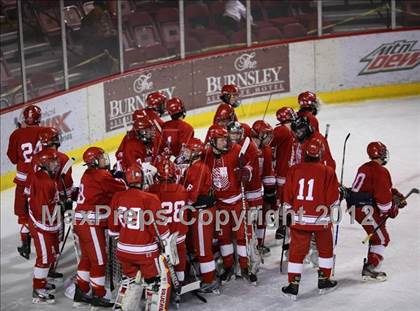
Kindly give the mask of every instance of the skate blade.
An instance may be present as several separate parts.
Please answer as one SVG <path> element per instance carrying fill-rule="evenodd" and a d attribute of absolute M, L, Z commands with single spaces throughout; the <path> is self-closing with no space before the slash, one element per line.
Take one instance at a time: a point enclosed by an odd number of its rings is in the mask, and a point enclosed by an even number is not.
<path fill-rule="evenodd" d="M 324 295 L 334 291 L 337 289 L 338 285 L 335 285 L 337 286 L 331 288 L 319 289 L 319 295 Z"/>
<path fill-rule="evenodd" d="M 384 277 L 373 278 L 369 276 L 362 276 L 362 280 L 366 282 L 369 281 L 376 282 L 380 283 L 378 282 L 383 282 L 387 280 L 387 277 L 386 276 Z"/>
<path fill-rule="evenodd" d="M 223 285 L 226 285 L 227 284 L 233 280 L 237 279 L 236 278 L 236 275 L 233 275 L 230 279 L 225 281 L 221 281 L 222 286 Z"/>
<path fill-rule="evenodd" d="M 288 294 L 286 293 L 282 293 L 283 295 L 284 296 L 288 298 L 293 301 L 296 301 L 297 299 L 297 295 Z"/>
<path fill-rule="evenodd" d="M 55 303 L 55 299 L 47 299 L 37 298 L 33 298 L 32 303 L 35 304 L 53 304 Z"/>

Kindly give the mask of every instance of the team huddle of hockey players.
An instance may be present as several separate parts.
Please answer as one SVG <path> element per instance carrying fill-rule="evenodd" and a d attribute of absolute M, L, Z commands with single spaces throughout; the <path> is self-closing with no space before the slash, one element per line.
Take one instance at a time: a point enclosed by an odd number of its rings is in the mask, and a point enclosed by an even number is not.
<path fill-rule="evenodd" d="M 40 126 L 42 110 L 34 104 L 23 109 L 21 122 L 10 137 L 7 155 L 17 169 L 14 211 L 21 226 L 19 255 L 30 260 L 31 242 L 35 246 L 36 256 L 33 274 L 33 303 L 55 303 L 55 280 L 64 276 L 55 270 L 69 232 L 73 233 L 78 264 L 74 284 L 74 306 L 109 307 L 119 310 L 167 310 L 171 297 L 178 303 L 184 293 L 190 292 L 205 302 L 205 295 L 216 295 L 236 276 L 253 285 L 257 285 L 259 268 L 270 251 L 265 242 L 268 215 L 275 215 L 277 226 L 276 239 L 283 239 L 282 254 L 286 249 L 288 260 L 288 284 L 282 288 L 283 294 L 294 300 L 297 296 L 305 259 L 308 253 L 318 271 L 318 286 L 320 294 L 333 290 L 338 284 L 332 277 L 335 264 L 332 213 L 324 213 L 322 206 L 332 211 L 346 198 L 348 208 L 355 205 L 355 218 L 370 236 L 368 254 L 361 269 L 364 280 L 385 281 L 387 275 L 378 269 L 389 241 L 384 219 L 396 217 L 399 209 L 407 205 L 404 196 L 392 186 L 391 176 L 385 166 L 388 159 L 388 150 L 382 142 L 371 142 L 367 147 L 369 161 L 359 167 L 352 187 L 347 188 L 338 181 L 335 171 L 336 167 L 326 137 L 320 133 L 316 116 L 319 109 L 319 101 L 314 93 L 307 91 L 298 96 L 299 112 L 285 106 L 276 111 L 277 124 L 272 125 L 261 119 L 250 125 L 239 121 L 235 111 L 240 103 L 240 92 L 237 85 L 223 85 L 218 108 L 204 141 L 194 136 L 194 128 L 185 121 L 186 109 L 181 98 L 168 99 L 159 92 L 148 94 L 144 107 L 132 113 L 132 127 L 125 135 L 116 153 L 116 163 L 112 167 L 107 153 L 100 147 L 90 147 L 83 152 L 85 170 L 78 185 L 73 184 L 71 165 L 74 161 L 60 151 L 60 132 L 54 128 Z M 108 264 L 111 260 L 121 264 L 122 274 L 112 300 L 106 293 L 106 281 L 110 276 Z M 59 217 L 45 217 L 45 213 L 55 216 L 73 212 L 74 219 L 68 232 Z M 371 223 L 363 222 L 368 214 L 365 204 L 373 207 Z M 166 112 L 171 119 L 165 122 L 161 118 Z"/>

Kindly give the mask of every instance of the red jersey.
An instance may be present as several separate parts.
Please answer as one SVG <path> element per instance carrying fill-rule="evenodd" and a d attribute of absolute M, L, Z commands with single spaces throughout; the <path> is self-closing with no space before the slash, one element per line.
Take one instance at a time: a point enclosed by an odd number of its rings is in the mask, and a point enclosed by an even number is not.
<path fill-rule="evenodd" d="M 291 209 L 296 212 L 294 218 L 295 224 L 293 226 L 299 229 L 316 230 L 321 229 L 326 225 L 331 225 L 330 213 L 331 207 L 338 204 L 339 200 L 339 184 L 334 170 L 330 167 L 318 162 L 305 162 L 297 164 L 290 168 L 286 178 L 286 182 L 284 188 L 284 204 L 287 209 Z M 302 207 L 304 214 L 300 217 L 298 211 Z M 327 208 L 322 208 L 316 209 L 321 205 Z"/>
<path fill-rule="evenodd" d="M 287 127 L 283 125 L 275 127 L 273 134 L 273 139 L 270 145 L 274 148 L 275 164 L 275 168 L 276 182 L 278 186 L 283 186 L 285 182 L 287 173 L 290 166 L 289 162 L 291 158 L 293 142 L 293 134 L 291 130 Z"/>
<path fill-rule="evenodd" d="M 357 174 L 352 186 L 352 191 L 357 192 L 366 192 L 371 193 L 376 203 L 376 206 L 381 213 L 386 213 L 391 208 L 393 203 L 391 190 L 392 188 L 392 182 L 391 177 L 389 172 L 386 168 L 375 161 L 369 161 L 361 166 L 358 170 Z"/>
<path fill-rule="evenodd" d="M 130 130 L 124 135 L 123 139 L 120 144 L 115 154 L 117 160 L 122 160 L 123 156 L 123 151 L 125 148 L 127 141 L 132 138 L 136 138 L 136 135 L 134 130 Z"/>
<path fill-rule="evenodd" d="M 224 104 L 225 106 L 225 103 L 220 103 L 216 111 L 215 115 L 213 119 L 213 124 L 216 124 L 216 119 L 217 121 L 218 117 L 220 114 L 223 107 Z M 238 119 L 236 113 L 234 113 L 234 121 L 238 121 Z"/>
<path fill-rule="evenodd" d="M 152 109 L 149 109 L 145 108 L 144 111 L 145 111 L 147 116 L 151 119 L 153 124 L 158 132 L 161 133 L 165 122 L 161 119 L 157 112 Z"/>
<path fill-rule="evenodd" d="M 70 167 L 67 171 L 65 175 L 63 171 L 65 166 L 69 160 L 69 158 L 66 154 L 56 150 L 58 156 L 59 164 L 59 170 L 57 174 L 54 179 L 57 185 L 58 190 L 61 197 L 63 197 L 65 192 L 67 194 L 67 198 L 71 198 L 71 196 L 73 189 L 72 168 Z M 33 163 L 32 168 L 27 177 L 25 193 L 29 195 L 30 189 L 31 179 L 34 173 L 38 171 L 38 167 Z M 37 153 L 33 157 L 35 163 L 36 161 Z M 61 176 L 64 174 L 63 179 Z"/>
<path fill-rule="evenodd" d="M 14 179 L 14 183 L 24 186 L 28 175 L 32 168 L 31 163 L 33 155 L 38 152 L 42 149 L 41 145 L 39 141 L 39 134 L 46 128 L 37 126 L 26 127 L 17 129 L 12 133 L 9 139 L 9 142 L 7 154 L 10 160 L 16 167 L 17 173 Z"/>
<path fill-rule="evenodd" d="M 211 172 L 212 178 L 212 186 L 216 199 L 221 201 L 224 203 L 233 205 L 241 199 L 241 190 L 240 183 L 234 170 L 239 167 L 239 153 L 242 146 L 235 144 L 226 153 L 219 155 L 214 154 L 211 148 L 207 149 L 204 160 Z M 252 172 L 252 168 L 249 164 L 248 154 L 246 152 L 245 157 L 245 164 Z"/>
<path fill-rule="evenodd" d="M 272 150 L 270 146 L 266 145 L 267 146 L 263 146 L 263 148 L 258 150 L 258 156 L 259 170 L 261 178 L 262 183 L 265 189 L 270 188 L 274 188 L 276 184 L 276 179 L 274 174 L 273 165 L 273 161 Z"/>
<path fill-rule="evenodd" d="M 262 185 L 260 163 L 259 161 L 260 151 L 252 140 L 250 138 L 250 143 L 248 148 L 246 151 L 245 155 L 247 159 L 247 165 L 252 168 L 252 174 L 251 179 L 249 183 L 245 185 L 245 195 L 248 202 L 250 206 L 254 207 L 262 204 Z M 240 145 L 243 146 L 244 139 Z"/>
<path fill-rule="evenodd" d="M 150 258 L 157 258 L 159 251 L 154 224 L 149 217 L 152 215 L 156 220 L 156 214 L 160 207 L 160 200 L 154 195 L 135 188 L 129 188 L 128 190 L 115 193 L 110 204 L 111 209 L 111 213 L 108 219 L 109 234 L 114 236 L 119 235 L 117 247 L 117 256 L 124 258 L 133 258 L 139 260 Z M 169 231 L 166 225 L 161 224 L 157 221 L 156 225 L 161 238 L 167 238 L 169 235 Z"/>
<path fill-rule="evenodd" d="M 29 216 L 37 229 L 39 230 L 51 232 L 56 232 L 60 229 L 60 225 L 58 221 L 60 210 L 59 206 L 56 207 L 58 201 L 58 192 L 55 180 L 49 176 L 47 172 L 43 170 L 40 170 L 32 174 L 30 187 L 29 208 Z M 47 211 L 42 209 L 48 209 L 48 214 Z M 51 219 L 55 217 L 55 220 Z"/>
<path fill-rule="evenodd" d="M 98 205 L 109 205 L 112 198 L 115 193 L 126 189 L 125 182 L 121 179 L 115 179 L 109 171 L 105 169 L 88 168 L 84 173 L 81 179 L 79 189 L 75 218 L 79 220 L 82 219 L 81 211 L 89 212 L 89 217 L 92 221 L 99 220 L 105 220 L 102 214 L 104 214 L 106 210 L 100 210 L 101 214 L 97 216 L 95 212 Z"/>
<path fill-rule="evenodd" d="M 154 184 L 149 187 L 149 192 L 155 194 L 160 199 L 161 203 L 161 210 L 165 213 L 161 214 L 167 218 L 168 222 L 168 226 L 171 233 L 179 232 L 178 243 L 179 243 L 185 240 L 185 236 L 188 231 L 188 226 L 185 224 L 187 220 L 187 214 L 185 210 L 184 215 L 184 223 L 180 222 L 180 217 L 183 217 L 180 214 L 181 209 L 186 205 L 189 199 L 189 195 L 187 191 L 183 185 L 172 183 L 166 183 L 162 184 Z"/>
<path fill-rule="evenodd" d="M 153 141 L 148 144 L 146 144 L 142 141 L 135 137 L 127 139 L 122 154 L 122 165 L 123 169 L 135 164 L 139 165 L 144 162 L 150 162 L 157 156 L 158 152 L 160 139 L 160 135 L 156 132 L 156 136 Z"/>
<path fill-rule="evenodd" d="M 330 167 L 335 171 L 336 167 L 335 161 L 332 157 L 327 140 L 325 139 L 323 135 L 318 132 L 314 132 L 313 134 L 302 143 L 301 143 L 296 139 L 294 139 L 290 163 L 290 166 L 303 162 L 304 158 L 303 157 L 302 151 L 307 143 L 313 138 L 319 139 L 322 144 L 323 148 L 322 157 L 320 162 Z"/>
<path fill-rule="evenodd" d="M 210 170 L 206 164 L 201 160 L 193 162 L 191 166 L 187 168 L 183 182 L 184 185 L 189 194 L 188 204 L 190 205 L 194 204 L 197 200 L 198 196 L 203 195 L 205 196 L 209 194 L 212 185 L 211 180 L 211 175 Z"/>
<path fill-rule="evenodd" d="M 168 154 L 177 156 L 181 150 L 182 144 L 187 143 L 194 135 L 194 130 L 192 126 L 186 122 L 182 120 L 170 120 L 165 122 L 162 128 L 162 139 L 160 147 L 160 153 L 166 150 Z"/>
<path fill-rule="evenodd" d="M 299 110 L 297 114 L 299 117 L 303 116 L 307 117 L 308 120 L 311 126 L 315 132 L 319 132 L 319 123 L 316 117 L 309 111 L 303 111 Z"/>

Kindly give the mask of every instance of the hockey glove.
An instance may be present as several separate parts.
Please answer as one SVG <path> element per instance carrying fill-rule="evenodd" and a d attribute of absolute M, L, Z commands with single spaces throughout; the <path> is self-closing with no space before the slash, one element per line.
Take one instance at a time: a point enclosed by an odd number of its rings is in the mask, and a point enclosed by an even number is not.
<path fill-rule="evenodd" d="M 397 216 L 399 212 L 399 208 L 395 205 L 393 205 L 387 213 L 387 214 L 389 217 L 394 219 L 396 216 L 397 218 Z"/>
<path fill-rule="evenodd" d="M 252 173 L 250 168 L 246 166 L 245 166 L 241 168 L 236 168 L 235 171 L 236 175 L 239 180 L 240 181 L 244 183 L 248 183 L 251 179 L 252 177 Z"/>
<path fill-rule="evenodd" d="M 264 190 L 263 199 L 265 203 L 268 203 L 273 205 L 276 204 L 276 199 L 277 201 L 275 188 L 264 188 Z"/>
<path fill-rule="evenodd" d="M 405 201 L 404 195 L 399 192 L 396 188 L 392 188 L 391 190 L 393 197 L 393 205 L 394 205 L 398 208 L 404 208 L 407 204 L 406 199 Z M 393 216 L 392 218 L 394 218 Z"/>

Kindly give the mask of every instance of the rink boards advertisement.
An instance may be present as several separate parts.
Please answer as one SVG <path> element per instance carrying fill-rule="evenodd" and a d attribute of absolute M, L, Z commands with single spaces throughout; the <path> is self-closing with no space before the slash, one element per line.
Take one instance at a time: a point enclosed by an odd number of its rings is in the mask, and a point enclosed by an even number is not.
<path fill-rule="evenodd" d="M 41 108 L 42 112 L 41 126 L 53 127 L 59 130 L 61 135 L 61 145 L 60 150 L 65 152 L 75 149 L 76 147 L 85 145 L 89 143 L 88 122 L 87 118 L 86 89 L 81 89 L 61 96 L 49 99 L 41 103 L 36 104 Z M 21 118 L 22 108 L 1 115 L 1 131 L 2 135 L 1 144 L 2 155 L 1 168 L 2 173 L 10 171 L 15 168 L 6 156 L 10 135 L 17 127 L 18 122 L 21 122 Z"/>
<path fill-rule="evenodd" d="M 107 132 L 122 128 L 131 124 L 131 115 L 134 110 L 143 107 L 148 93 L 159 91 L 169 98 L 176 96 L 182 98 L 188 111 L 213 105 L 219 103 L 220 89 L 225 84 L 235 84 L 241 89 L 241 98 L 245 100 L 273 93 L 285 93 L 290 91 L 289 68 L 289 49 L 288 45 L 269 47 L 242 52 L 230 53 L 197 59 L 181 64 L 166 66 L 134 73 L 104 83 L 105 119 Z"/>
<path fill-rule="evenodd" d="M 315 41 L 315 51 L 316 71 L 317 77 L 316 86 L 318 90 L 327 91 L 339 89 L 344 89 L 402 82 L 414 82 L 420 80 L 420 35 L 420 31 L 403 31 L 388 33 L 356 36 L 352 37 L 345 37 L 326 40 Z"/>

